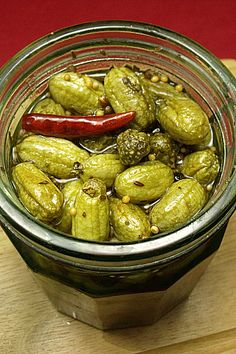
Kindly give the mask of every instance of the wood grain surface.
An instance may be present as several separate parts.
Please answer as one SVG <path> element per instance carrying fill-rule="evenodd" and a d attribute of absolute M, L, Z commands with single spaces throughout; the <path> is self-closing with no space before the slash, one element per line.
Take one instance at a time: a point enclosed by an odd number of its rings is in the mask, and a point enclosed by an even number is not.
<path fill-rule="evenodd" d="M 30 272 L 2 230 L 0 228 L 0 354 L 42 354 L 46 353 L 55 354 L 88 354 L 92 353 L 101 354 L 124 354 L 133 353 L 160 354 L 223 353 L 231 354 L 236 353 L 236 212 L 231 218 L 222 244 L 218 252 L 188 299 L 173 310 L 154 325 L 134 328 L 108 331 L 101 331 L 57 312 L 35 282 Z M 236 60 L 227 59 L 223 62 L 236 74 Z"/>

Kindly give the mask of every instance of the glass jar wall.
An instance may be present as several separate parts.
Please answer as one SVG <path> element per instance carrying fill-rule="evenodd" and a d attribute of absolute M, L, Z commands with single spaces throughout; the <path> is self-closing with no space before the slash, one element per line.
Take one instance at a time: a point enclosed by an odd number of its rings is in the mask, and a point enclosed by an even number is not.
<path fill-rule="evenodd" d="M 1 214 L 0 218 L 3 228 L 58 310 L 63 312 L 99 328 L 113 328 L 145 324 L 155 321 L 175 305 L 187 297 L 220 245 L 228 220 L 235 208 L 235 113 L 236 91 L 235 80 L 219 60 L 203 48 L 189 39 L 165 29 L 142 23 L 119 21 L 84 24 L 61 30 L 40 39 L 24 49 L 2 68 L 0 88 L 1 120 L 0 131 L 1 139 L 0 202 Z M 118 243 L 97 243 L 69 237 L 48 227 L 34 219 L 22 206 L 15 192 L 11 177 L 11 166 L 12 146 L 20 128 L 19 123 L 23 114 L 46 89 L 48 79 L 54 74 L 71 68 L 100 78 L 111 66 L 127 65 L 135 65 L 144 70 L 155 68 L 168 75 L 172 81 L 182 84 L 186 90 L 205 111 L 210 119 L 215 141 L 218 148 L 221 166 L 217 184 L 208 203 L 199 214 L 182 228 L 170 233 L 162 234 L 140 242 Z"/>

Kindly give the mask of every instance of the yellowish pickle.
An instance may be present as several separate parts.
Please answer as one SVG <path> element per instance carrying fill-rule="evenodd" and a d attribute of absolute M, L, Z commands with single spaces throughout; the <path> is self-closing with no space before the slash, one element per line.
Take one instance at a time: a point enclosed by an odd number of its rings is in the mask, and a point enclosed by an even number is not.
<path fill-rule="evenodd" d="M 166 193 L 159 202 L 155 205 L 151 211 L 150 215 L 151 225 L 157 226 L 161 232 L 170 231 L 182 226 L 194 216 L 198 212 L 202 209 L 206 202 L 207 198 L 206 193 L 204 189 L 198 181 L 192 178 L 193 179 L 183 179 L 173 183 Z"/>
<path fill-rule="evenodd" d="M 15 185 L 20 199 L 25 208 L 36 218 L 49 224 L 61 216 L 61 209 L 63 202 L 63 196 L 61 192 L 47 176 L 47 175 L 38 168 L 33 164 L 28 162 L 20 163 L 13 167 L 12 171 L 12 175 L 13 181 Z"/>
<path fill-rule="evenodd" d="M 146 88 L 141 82 L 138 76 L 135 72 L 130 69 L 126 67 L 121 67 L 117 68 L 113 68 L 109 71 L 105 77 L 104 81 L 105 93 L 114 111 L 117 113 L 128 111 L 135 111 L 136 115 L 135 119 L 130 125 L 131 128 L 139 130 L 145 130 L 149 126 L 154 123 L 155 119 L 156 111 L 155 104 L 149 92 Z"/>
<path fill-rule="evenodd" d="M 161 197 L 171 185 L 174 181 L 174 175 L 172 169 L 166 165 L 159 161 L 147 161 L 134 166 L 130 167 L 116 177 L 115 183 L 114 185 L 116 193 L 121 197 L 125 196 L 129 196 L 131 202 L 135 204 L 148 201 L 152 201 Z"/>
<path fill-rule="evenodd" d="M 92 177 L 98 178 L 103 181 L 108 188 L 112 186 L 117 175 L 124 171 L 125 167 L 121 162 L 118 154 L 111 154 L 103 154 L 93 155 L 88 159 L 82 163 L 79 169 L 80 173 L 81 172 L 80 176 L 83 181 L 86 181 Z"/>
<path fill-rule="evenodd" d="M 183 163 L 180 169 L 184 176 L 191 177 L 195 178 L 198 182 L 204 186 L 213 183 L 217 176 L 219 171 L 219 160 L 217 155 L 210 149 L 205 149 L 207 150 L 197 151 L 192 153 L 188 155 L 184 158 Z"/>
<path fill-rule="evenodd" d="M 104 88 L 102 83 L 84 74 L 72 72 L 62 72 L 64 73 L 59 73 L 53 76 L 49 79 L 49 91 L 52 97 L 56 102 L 61 104 L 65 109 L 70 111 L 74 111 L 82 115 L 95 114 L 97 110 L 102 109 L 102 99 L 104 96 Z"/>
<path fill-rule="evenodd" d="M 166 132 L 170 134 L 170 136 L 178 142 L 189 145 L 200 144 L 203 142 L 210 133 L 210 127 L 207 115 L 197 103 L 188 97 L 182 98 L 174 97 L 165 100 L 160 106 L 158 114 L 158 119 L 161 125 Z"/>
<path fill-rule="evenodd" d="M 51 137 L 47 137 L 39 135 L 30 135 L 25 138 L 16 145 L 16 152 L 21 161 L 27 162 L 28 161 L 32 162 L 39 168 L 44 172 L 59 178 L 69 178 L 75 176 L 75 171 L 74 169 L 76 165 L 83 162 L 90 156 L 88 152 L 80 148 L 70 141 L 65 139 Z"/>
<path fill-rule="evenodd" d="M 61 231 L 66 233 L 71 234 L 72 222 L 72 214 L 76 212 L 74 206 L 76 197 L 83 185 L 83 183 L 80 178 L 72 181 L 68 181 L 64 186 L 62 190 L 62 193 L 64 198 L 64 202 L 62 208 L 61 218 L 59 223 L 57 224 L 57 228 Z"/>
<path fill-rule="evenodd" d="M 115 198 L 110 198 L 110 220 L 113 227 L 114 233 L 117 239 L 122 242 L 133 241 L 144 239 L 150 237 L 151 232 L 150 229 L 150 223 L 148 217 L 142 209 L 138 206 L 131 203 L 123 203 L 121 199 Z"/>
<path fill-rule="evenodd" d="M 66 111 L 64 109 L 60 104 L 55 102 L 53 99 L 49 98 L 45 98 L 37 103 L 34 108 L 33 111 L 35 113 L 43 114 L 62 115 L 66 115 Z"/>
<path fill-rule="evenodd" d="M 106 193 L 106 186 L 104 182 L 96 178 L 92 178 L 85 182 L 82 188 L 76 197 L 74 208 L 75 208 L 75 215 L 72 216 L 72 236 L 93 241 L 104 241 L 108 240 L 109 236 L 110 229 L 109 222 L 109 204 L 108 199 Z"/>

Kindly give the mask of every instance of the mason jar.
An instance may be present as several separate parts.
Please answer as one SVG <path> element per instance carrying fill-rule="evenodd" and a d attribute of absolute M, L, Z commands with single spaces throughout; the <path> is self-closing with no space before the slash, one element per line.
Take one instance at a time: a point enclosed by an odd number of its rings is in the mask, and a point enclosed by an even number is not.
<path fill-rule="evenodd" d="M 34 42 L 14 56 L 0 71 L 0 216 L 1 226 L 31 271 L 33 275 L 57 310 L 79 320 L 101 329 L 117 328 L 150 324 L 156 321 L 189 295 L 218 249 L 224 236 L 228 221 L 235 208 L 236 193 L 235 152 L 236 80 L 217 58 L 197 43 L 175 32 L 149 24 L 126 21 L 108 21 L 82 24 L 57 31 Z M 110 67 L 129 64 L 138 66 L 142 71 L 154 68 L 167 75 L 174 82 L 182 85 L 193 99 L 201 106 L 209 117 L 220 160 L 220 172 L 210 199 L 201 212 L 179 229 L 136 242 L 117 243 L 96 242 L 73 238 L 53 229 L 32 217 L 24 208 L 15 192 L 11 177 L 12 147 L 19 130 L 21 117 L 46 90 L 48 80 L 52 75 L 71 68 L 101 78 Z"/>

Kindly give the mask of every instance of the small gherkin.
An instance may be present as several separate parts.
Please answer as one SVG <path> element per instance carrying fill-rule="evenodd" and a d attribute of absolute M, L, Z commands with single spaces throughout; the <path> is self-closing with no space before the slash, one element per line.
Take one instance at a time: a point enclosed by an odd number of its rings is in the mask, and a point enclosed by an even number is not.
<path fill-rule="evenodd" d="M 88 75 L 77 72 L 61 72 L 52 76 L 49 80 L 48 85 L 49 91 L 53 100 L 58 103 L 62 105 L 65 109 L 73 112 L 74 111 L 83 115 L 94 114 L 103 107 L 101 101 L 104 96 L 104 89 L 103 84 L 95 79 L 88 76 Z"/>
<path fill-rule="evenodd" d="M 21 202 L 28 211 L 37 219 L 47 223 L 51 223 L 61 216 L 61 209 L 63 202 L 63 195 L 61 192 L 46 174 L 42 171 L 34 164 L 30 162 L 23 162 L 14 166 L 12 172 L 12 178 L 15 186 L 18 193 L 19 198 Z"/>
<path fill-rule="evenodd" d="M 76 196 L 74 207 L 76 209 L 76 213 L 72 217 L 72 236 L 88 240 L 95 241 L 104 241 L 108 240 L 110 228 L 109 223 L 109 204 L 108 199 L 106 193 L 106 186 L 104 182 L 96 178 L 92 178 L 85 182 L 79 192 Z"/>
<path fill-rule="evenodd" d="M 115 198 L 110 198 L 109 203 L 110 201 L 110 222 L 113 227 L 114 233 L 117 239 L 122 242 L 139 240 L 150 237 L 151 232 L 150 227 L 150 223 L 148 217 L 142 209 L 138 206 L 134 204 L 130 203 L 123 203 L 121 199 Z"/>
<path fill-rule="evenodd" d="M 207 196 L 205 190 L 197 180 L 193 178 L 186 178 L 173 183 L 158 203 L 154 205 L 153 209 L 151 210 L 150 217 L 151 225 L 158 227 L 161 232 L 171 231 L 177 228 L 181 227 L 186 223 L 202 209 L 205 204 L 207 200 Z"/>
<path fill-rule="evenodd" d="M 209 122 L 208 117 L 199 104 L 190 98 L 188 97 L 174 97 L 166 99 L 160 106 L 158 113 L 158 120 L 164 130 L 176 141 L 183 144 L 190 145 L 202 144 L 210 132 L 210 126 Z"/>
<path fill-rule="evenodd" d="M 110 70 L 106 75 L 104 79 L 104 85 L 105 95 L 114 111 L 117 113 L 129 111 L 135 111 L 136 113 L 135 119 L 130 123 L 130 127 L 134 129 L 140 130 L 145 130 L 150 126 L 155 123 L 156 119 L 156 108 L 155 103 L 149 89 L 145 83 L 142 83 L 138 75 L 131 69 L 127 67 L 123 66 L 124 67 L 115 67 Z"/>
<path fill-rule="evenodd" d="M 118 151 L 121 161 L 124 165 L 134 165 L 141 161 L 143 157 L 149 154 L 150 150 L 149 137 L 146 133 L 137 131 L 136 129 L 127 129 L 127 130 L 119 134 L 117 138 L 117 147 Z"/>
<path fill-rule="evenodd" d="M 33 109 L 33 112 L 36 113 L 43 114 L 62 115 L 66 115 L 66 111 L 64 109 L 61 104 L 55 102 L 53 99 L 49 98 L 46 98 L 37 103 Z"/>
<path fill-rule="evenodd" d="M 213 183 L 216 178 L 220 168 L 218 156 L 210 149 L 204 149 L 206 150 L 198 151 L 194 152 L 186 156 L 183 161 L 182 166 L 179 167 L 181 171 L 185 177 L 192 177 L 196 179 L 201 185 L 205 186 L 211 183 Z"/>

